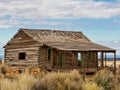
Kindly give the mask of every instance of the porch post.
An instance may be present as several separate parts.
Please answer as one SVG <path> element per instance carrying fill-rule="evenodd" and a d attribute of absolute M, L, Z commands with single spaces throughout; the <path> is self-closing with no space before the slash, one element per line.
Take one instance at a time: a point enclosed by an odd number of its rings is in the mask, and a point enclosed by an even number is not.
<path fill-rule="evenodd" d="M 116 51 L 114 51 L 114 70 L 115 68 L 114 73 L 115 75 L 116 73 Z"/>
<path fill-rule="evenodd" d="M 59 69 L 60 71 L 63 65 L 63 51 L 59 51 L 59 57 L 58 55 L 59 59 L 58 58 L 59 65 Z"/>
<path fill-rule="evenodd" d="M 101 68 L 105 67 L 104 66 L 104 52 L 101 52 Z"/>
<path fill-rule="evenodd" d="M 83 79 L 85 82 L 85 58 L 83 56 Z"/>
<path fill-rule="evenodd" d="M 51 48 L 50 58 L 50 62 L 53 67 L 53 48 Z"/>
<path fill-rule="evenodd" d="M 61 60 L 61 51 L 59 51 L 58 54 L 58 61 L 59 65 L 58 63 L 59 67 L 59 70 L 61 70 L 60 62 Z"/>
<path fill-rule="evenodd" d="M 105 68 L 106 66 L 106 51 L 105 53 Z"/>
<path fill-rule="evenodd" d="M 86 52 L 82 52 L 82 62 L 83 60 L 82 65 L 83 77 L 84 82 L 85 80 L 85 72 L 86 74 L 85 69 L 85 62 L 86 64 L 85 60 L 85 56 L 83 56 L 87 53 Z"/>

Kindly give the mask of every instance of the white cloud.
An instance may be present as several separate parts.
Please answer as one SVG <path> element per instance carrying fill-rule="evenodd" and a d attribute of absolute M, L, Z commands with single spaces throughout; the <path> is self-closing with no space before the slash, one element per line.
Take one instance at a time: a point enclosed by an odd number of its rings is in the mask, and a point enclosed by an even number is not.
<path fill-rule="evenodd" d="M 5 15 L 9 15 L 13 17 L 20 17 L 36 19 L 49 18 L 80 18 L 84 17 L 93 18 L 108 18 L 116 16 L 120 16 L 120 3 L 107 2 L 99 1 L 101 2 L 96 2 L 92 0 L 31 0 L 33 1 L 25 0 L 11 0 L 9 1 L 0 1 L 0 5 L 1 17 Z"/>
<path fill-rule="evenodd" d="M 21 27 L 19 26 L 31 24 L 32 22 L 32 20 L 36 20 L 36 23 L 44 24 L 48 25 L 49 23 L 44 21 L 45 18 L 104 18 L 119 17 L 120 15 L 120 5 L 119 0 L 116 2 L 105 2 L 101 1 L 97 2 L 93 0 L 30 0 L 0 0 L 0 28 L 10 28 L 16 26 Z M 62 24 L 59 22 L 51 22 L 51 25 L 57 25 Z M 30 20 L 22 21 L 21 19 L 32 19 Z M 10 16 L 10 19 L 6 18 L 6 16 Z M 114 22 L 116 22 L 115 20 Z"/>
<path fill-rule="evenodd" d="M 0 28 L 10 28 L 14 26 L 8 25 L 0 25 Z"/>

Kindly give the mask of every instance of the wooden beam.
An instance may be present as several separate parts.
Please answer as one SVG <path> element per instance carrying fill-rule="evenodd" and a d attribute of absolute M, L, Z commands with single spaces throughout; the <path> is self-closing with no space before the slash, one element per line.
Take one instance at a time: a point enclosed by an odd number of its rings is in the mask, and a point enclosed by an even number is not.
<path fill-rule="evenodd" d="M 51 51 L 50 55 L 51 53 L 50 62 L 53 67 L 53 48 L 49 48 L 52 49 L 49 51 Z"/>
<path fill-rule="evenodd" d="M 85 74 L 86 72 L 85 72 L 85 63 L 87 63 L 85 61 L 84 53 L 82 57 L 83 60 L 83 80 L 85 81 Z M 85 53 L 85 52 L 84 52 Z"/>
<path fill-rule="evenodd" d="M 59 70 L 61 70 L 62 58 L 62 51 L 59 51 L 59 52 L 58 56 L 59 54 L 58 58 L 59 66 Z"/>
<path fill-rule="evenodd" d="M 116 73 L 116 50 L 114 53 L 114 70 L 115 68 L 114 73 L 115 75 Z"/>
<path fill-rule="evenodd" d="M 101 68 L 105 67 L 104 66 L 104 52 L 101 52 Z"/>
<path fill-rule="evenodd" d="M 74 65 L 75 64 L 74 53 L 72 51 L 72 65 Z"/>
<path fill-rule="evenodd" d="M 105 68 L 106 66 L 106 51 L 105 53 Z"/>

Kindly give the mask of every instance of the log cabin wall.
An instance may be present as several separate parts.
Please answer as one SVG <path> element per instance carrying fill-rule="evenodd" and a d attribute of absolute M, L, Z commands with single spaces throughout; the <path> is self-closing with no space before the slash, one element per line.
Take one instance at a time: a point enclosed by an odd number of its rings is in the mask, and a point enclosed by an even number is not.
<path fill-rule="evenodd" d="M 64 52 L 64 61 L 63 59 L 64 66 L 62 67 L 68 67 L 72 66 L 72 52 L 66 52 L 68 51 Z"/>
<path fill-rule="evenodd" d="M 25 33 L 22 31 L 19 33 L 18 33 L 15 35 L 14 36 L 9 42 L 7 45 L 6 47 L 5 45 L 5 61 L 8 63 L 12 61 L 17 63 L 21 62 L 34 63 L 38 63 L 38 59 L 39 47 L 41 44 L 35 41 Z M 23 60 L 19 60 L 19 53 L 25 53 L 25 59 Z"/>
<path fill-rule="evenodd" d="M 17 63 L 22 62 L 26 62 L 31 63 L 38 62 L 38 57 L 39 47 L 31 47 L 29 48 L 22 48 L 10 49 L 6 49 L 6 53 L 5 58 L 7 63 L 9 63 L 10 61 L 19 62 Z M 19 53 L 25 53 L 26 54 L 25 59 L 26 60 L 19 60 Z"/>
<path fill-rule="evenodd" d="M 48 48 L 44 46 L 39 48 L 39 53 L 38 57 L 39 57 L 38 61 L 40 65 L 43 64 L 48 63 L 47 50 Z"/>
<path fill-rule="evenodd" d="M 74 67 L 78 65 L 77 57 L 77 53 L 69 52 L 71 51 L 65 51 L 64 53 L 64 57 L 63 64 L 64 62 L 63 66 L 64 65 L 63 67 Z"/>
<path fill-rule="evenodd" d="M 89 52 L 81 52 L 82 57 L 83 58 L 81 59 L 86 61 L 81 63 L 83 63 L 84 64 L 85 63 L 85 66 L 87 68 L 91 68 L 89 67 L 94 68 L 98 67 L 97 66 L 97 52 L 91 51 Z"/>
<path fill-rule="evenodd" d="M 78 66 L 78 53 L 74 52 L 73 53 L 73 64 L 74 66 Z"/>
<path fill-rule="evenodd" d="M 53 68 L 54 68 L 58 69 L 59 67 L 59 55 L 58 57 L 59 53 L 59 50 L 53 49 Z"/>

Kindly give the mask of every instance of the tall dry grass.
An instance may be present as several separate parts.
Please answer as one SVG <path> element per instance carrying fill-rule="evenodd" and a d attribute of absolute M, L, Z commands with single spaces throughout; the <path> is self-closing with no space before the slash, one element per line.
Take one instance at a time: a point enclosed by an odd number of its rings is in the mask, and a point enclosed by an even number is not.
<path fill-rule="evenodd" d="M 66 72 L 59 72 L 47 73 L 49 74 L 42 73 L 35 77 L 31 75 L 27 74 L 22 74 L 15 76 L 17 75 L 8 75 L 3 78 L 1 78 L 0 82 L 1 90 L 83 90 L 83 81 L 81 76 L 77 70 L 74 70 L 70 72 L 68 73 L 69 72 L 64 73 Z"/>
<path fill-rule="evenodd" d="M 4 64 L 3 64 L 1 65 L 0 66 L 0 73 L 5 75 L 6 73 L 6 69 L 7 71 L 8 66 Z"/>
<path fill-rule="evenodd" d="M 117 81 L 115 76 L 114 76 L 112 72 L 106 69 L 105 69 L 98 71 L 94 77 L 93 76 L 93 81 L 99 86 L 103 88 L 103 90 L 116 90 L 116 87 L 115 86 Z M 118 89 L 117 88 L 117 90 L 118 90 Z"/>
<path fill-rule="evenodd" d="M 77 70 L 73 70 L 69 72 L 50 72 L 48 73 L 42 72 L 36 75 L 35 76 L 28 73 L 19 74 L 15 75 L 17 74 L 4 75 L 4 73 L 0 73 L 0 90 L 120 90 L 120 69 L 119 67 L 116 77 L 113 75 L 111 71 L 105 69 L 103 70 L 98 71 L 93 77 L 91 80 L 89 80 L 83 81 L 83 78 L 81 74 Z M 5 70 L 6 69 L 0 69 L 1 72 Z M 4 66 L 0 67 L 3 68 Z"/>
<path fill-rule="evenodd" d="M 7 77 L 1 79 L 0 82 L 1 90 L 35 90 L 33 88 L 38 80 L 32 76 L 27 74 L 20 74 L 22 75 L 13 76 L 11 77 L 13 78 L 9 78 L 12 76 L 7 76 Z"/>
<path fill-rule="evenodd" d="M 74 70 L 69 73 L 64 73 L 56 72 L 47 74 L 45 77 L 40 80 L 40 86 L 44 87 L 44 89 L 49 90 L 82 90 L 83 86 L 83 81 L 81 76 L 77 70 Z"/>
<path fill-rule="evenodd" d="M 98 86 L 95 82 L 89 81 L 87 82 L 85 82 L 84 86 L 84 90 L 103 90 L 103 88 Z"/>

